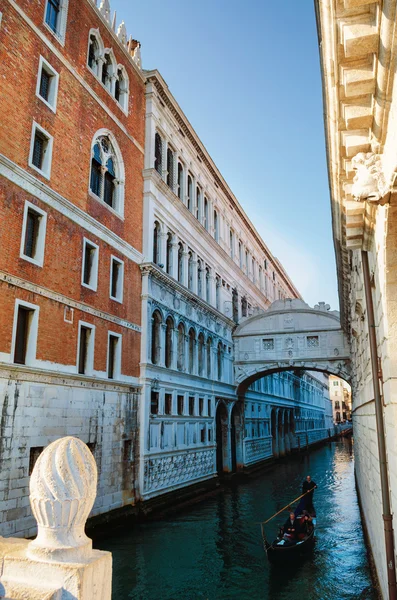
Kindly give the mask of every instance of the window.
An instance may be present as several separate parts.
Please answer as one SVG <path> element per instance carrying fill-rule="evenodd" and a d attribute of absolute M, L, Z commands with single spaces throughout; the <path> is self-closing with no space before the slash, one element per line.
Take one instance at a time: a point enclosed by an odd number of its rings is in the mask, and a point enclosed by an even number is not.
<path fill-rule="evenodd" d="M 188 289 L 192 290 L 193 288 L 193 254 L 190 250 L 188 256 Z"/>
<path fill-rule="evenodd" d="M 110 280 L 110 295 L 111 299 L 115 300 L 122 303 L 123 299 L 123 290 L 124 268 L 124 262 L 117 258 L 113 256 L 111 257 Z"/>
<path fill-rule="evenodd" d="M 251 274 L 253 283 L 257 282 L 256 281 L 255 268 L 255 262 L 254 258 L 252 258 L 251 267 Z"/>
<path fill-rule="evenodd" d="M 215 241 L 219 242 L 219 228 L 218 219 L 218 215 L 216 210 L 214 210 L 214 237 Z"/>
<path fill-rule="evenodd" d="M 230 229 L 229 233 L 230 251 L 230 256 L 233 260 L 234 256 L 234 233 L 232 229 Z"/>
<path fill-rule="evenodd" d="M 52 33 L 56 35 L 56 36 L 62 44 L 65 36 L 68 4 L 68 0 L 46 0 L 46 4 L 44 18 L 44 22 Z"/>
<path fill-rule="evenodd" d="M 247 249 L 245 252 L 245 271 L 248 276 L 249 268 L 249 254 Z"/>
<path fill-rule="evenodd" d="M 45 239 L 46 231 L 46 224 L 47 214 L 36 206 L 28 202 L 25 202 L 20 254 L 20 257 L 38 266 L 43 266 L 44 258 Z"/>
<path fill-rule="evenodd" d="M 179 242 L 178 247 L 178 280 L 181 284 L 182 283 L 183 277 L 183 246 L 181 242 Z"/>
<path fill-rule="evenodd" d="M 158 265 L 160 262 L 160 233 L 161 227 L 160 229 L 160 225 L 157 221 L 154 223 L 153 238 L 153 262 Z"/>
<path fill-rule="evenodd" d="M 307 346 L 308 348 L 312 348 L 319 347 L 319 337 L 317 336 L 307 336 Z"/>
<path fill-rule="evenodd" d="M 204 398 L 199 398 L 199 414 L 202 415 L 203 415 L 204 411 Z"/>
<path fill-rule="evenodd" d="M 195 414 L 195 398 L 191 396 L 190 398 L 189 396 L 189 415 L 192 416 Z"/>
<path fill-rule="evenodd" d="M 195 332 L 192 328 L 189 331 L 189 373 L 193 373 L 194 369 L 195 347 L 196 341 Z"/>
<path fill-rule="evenodd" d="M 31 364 L 35 361 L 38 323 L 38 307 L 34 305 L 17 300 L 16 302 L 14 324 L 14 339 L 13 362 L 17 364 Z"/>
<path fill-rule="evenodd" d="M 168 393 L 166 393 L 165 396 L 164 413 L 167 415 L 171 415 L 172 413 L 172 394 Z"/>
<path fill-rule="evenodd" d="M 101 78 L 103 85 L 107 88 L 109 92 L 113 94 L 112 83 L 113 85 L 113 78 L 116 73 L 116 69 L 113 57 L 110 52 L 104 53 L 104 59 L 102 69 L 102 74 Z"/>
<path fill-rule="evenodd" d="M 150 411 L 151 415 L 157 415 L 159 410 L 159 393 L 152 390 L 151 395 L 151 400 Z"/>
<path fill-rule="evenodd" d="M 205 350 L 204 341 L 204 337 L 203 333 L 200 333 L 198 337 L 198 375 L 203 377 L 204 373 L 204 348 Z"/>
<path fill-rule="evenodd" d="M 243 246 L 241 241 L 239 241 L 239 263 L 240 269 L 243 269 Z"/>
<path fill-rule="evenodd" d="M 163 144 L 162 139 L 159 133 L 156 132 L 155 137 L 155 158 L 154 167 L 157 172 L 161 175 L 162 175 L 162 148 Z"/>
<path fill-rule="evenodd" d="M 154 311 L 152 318 L 152 333 L 151 340 L 152 344 L 151 351 L 151 360 L 153 364 L 159 364 L 160 360 L 161 346 L 161 327 L 162 319 L 161 315 L 159 311 Z"/>
<path fill-rule="evenodd" d="M 192 178 L 190 174 L 188 175 L 187 184 L 187 208 L 191 211 L 192 211 L 193 205 L 193 187 Z"/>
<path fill-rule="evenodd" d="M 173 347 L 174 323 L 173 319 L 169 316 L 166 321 L 165 344 L 165 365 L 168 369 L 172 367 Z"/>
<path fill-rule="evenodd" d="M 83 243 L 83 253 L 82 276 L 82 285 L 92 290 L 97 291 L 98 263 L 99 250 L 98 246 L 92 242 L 84 238 Z"/>
<path fill-rule="evenodd" d="M 45 447 L 32 447 L 31 449 L 30 447 L 29 464 L 29 469 L 28 473 L 30 477 L 31 476 L 35 465 L 40 455 L 43 451 Z"/>
<path fill-rule="evenodd" d="M 51 135 L 49 134 L 41 127 L 37 123 L 33 122 L 31 144 L 30 150 L 29 165 L 32 168 L 48 179 L 50 178 L 52 153 L 53 139 Z"/>
<path fill-rule="evenodd" d="M 115 82 L 115 99 L 125 111 L 128 111 L 129 84 L 128 77 L 124 67 L 117 67 L 117 74 Z"/>
<path fill-rule="evenodd" d="M 217 310 L 220 310 L 221 306 L 220 296 L 221 286 L 221 280 L 220 276 L 217 275 L 216 278 L 216 306 Z"/>
<path fill-rule="evenodd" d="M 178 164 L 178 188 L 177 193 L 179 198 L 183 201 L 184 189 L 184 170 L 183 166 L 179 161 Z"/>
<path fill-rule="evenodd" d="M 171 232 L 168 232 L 167 236 L 166 255 L 166 272 L 170 275 L 172 275 L 172 259 L 173 251 L 172 253 L 173 247 L 173 236 Z"/>
<path fill-rule="evenodd" d="M 242 297 L 241 300 L 241 311 L 242 317 L 247 317 L 248 311 L 248 305 L 246 297 Z"/>
<path fill-rule="evenodd" d="M 171 148 L 167 148 L 167 184 L 173 191 L 174 187 L 174 153 Z"/>
<path fill-rule="evenodd" d="M 93 71 L 96 76 L 100 77 L 100 68 L 101 62 L 100 58 L 102 53 L 101 50 L 101 45 L 97 33 L 92 33 L 89 38 L 88 59 L 87 63 L 88 63 L 89 68 Z"/>
<path fill-rule="evenodd" d="M 123 195 L 124 191 L 123 168 L 121 156 L 116 147 L 115 141 L 110 139 L 110 135 L 96 135 L 92 150 L 91 159 L 90 190 L 94 196 L 121 215 L 123 211 Z"/>
<path fill-rule="evenodd" d="M 217 352 L 217 358 L 218 376 L 218 380 L 221 381 L 223 376 L 223 352 L 222 343 L 220 342 L 218 343 Z"/>
<path fill-rule="evenodd" d="M 183 371 L 185 366 L 185 330 L 184 326 L 181 322 L 178 327 L 178 345 L 177 364 L 177 368 L 179 371 Z"/>
<path fill-rule="evenodd" d="M 108 350 L 107 371 L 107 375 L 109 379 L 116 379 L 120 377 L 121 371 L 121 335 L 109 332 L 108 337 Z"/>
<path fill-rule="evenodd" d="M 178 395 L 177 398 L 177 409 L 178 415 L 183 415 L 184 413 L 184 396 L 182 395 Z"/>
<path fill-rule="evenodd" d="M 92 375 L 93 371 L 94 357 L 94 338 L 95 328 L 91 324 L 79 322 L 78 359 L 78 373 L 81 374 Z"/>
<path fill-rule="evenodd" d="M 212 339 L 209 337 L 207 340 L 207 345 L 206 350 L 207 350 L 206 354 L 207 366 L 207 376 L 210 380 L 212 373 L 212 362 L 211 358 L 212 346 Z"/>
<path fill-rule="evenodd" d="M 209 227 L 208 205 L 208 201 L 206 197 L 204 199 L 204 219 L 203 224 L 206 230 L 208 231 Z"/>
<path fill-rule="evenodd" d="M 211 299 L 211 278 L 210 271 L 209 267 L 206 267 L 205 274 L 206 279 L 205 283 L 206 287 L 206 291 L 205 298 L 208 303 L 210 303 Z"/>
<path fill-rule="evenodd" d="M 334 387 L 338 387 L 339 386 L 339 382 L 337 381 L 333 381 L 333 385 Z"/>
<path fill-rule="evenodd" d="M 40 56 L 39 63 L 38 78 L 37 78 L 36 95 L 55 113 L 56 107 L 59 78 L 58 74 L 44 58 Z"/>
<path fill-rule="evenodd" d="M 198 260 L 197 279 L 197 292 L 198 296 L 202 297 L 203 295 L 203 270 L 201 260 Z"/>
<path fill-rule="evenodd" d="M 196 189 L 196 218 L 201 221 L 202 215 L 202 195 L 200 187 L 197 186 Z"/>
<path fill-rule="evenodd" d="M 201 425 L 200 430 L 200 439 L 201 443 L 205 443 L 206 438 L 205 431 L 205 426 L 203 425 Z"/>

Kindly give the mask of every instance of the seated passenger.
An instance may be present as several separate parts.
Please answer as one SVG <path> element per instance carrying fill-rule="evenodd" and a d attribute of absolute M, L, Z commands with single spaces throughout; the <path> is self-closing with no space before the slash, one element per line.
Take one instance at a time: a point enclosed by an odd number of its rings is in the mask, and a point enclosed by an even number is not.
<path fill-rule="evenodd" d="M 301 540 L 305 539 L 310 532 L 312 527 L 312 519 L 310 515 L 306 510 L 304 510 L 302 515 L 297 521 L 297 537 L 300 541 Z"/>
<path fill-rule="evenodd" d="M 297 530 L 297 525 L 298 525 L 294 512 L 291 511 L 288 518 L 283 527 L 284 539 L 289 540 L 294 540 L 296 536 Z"/>

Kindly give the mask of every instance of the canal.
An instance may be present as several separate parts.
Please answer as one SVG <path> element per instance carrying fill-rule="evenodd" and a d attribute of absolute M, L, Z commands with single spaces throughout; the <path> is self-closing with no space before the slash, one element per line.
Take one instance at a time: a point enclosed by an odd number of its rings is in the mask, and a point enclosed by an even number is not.
<path fill-rule="evenodd" d="M 233 487 L 228 487 L 221 493 L 171 518 L 131 526 L 131 531 L 101 541 L 100 547 L 113 552 L 113 600 L 294 600 L 304 598 L 311 600 L 340 600 L 344 599 L 375 600 L 378 596 L 372 585 L 367 552 L 364 542 L 354 480 L 353 445 L 350 439 L 330 443 L 308 454 L 291 457 L 280 462 L 271 470 Z M 305 562 L 281 570 L 269 565 L 264 553 L 258 522 L 271 515 L 300 493 L 301 484 L 306 474 L 311 474 L 318 486 L 314 496 L 318 519 L 316 546 L 312 554 Z M 276 522 L 284 522 L 287 517 L 286 512 Z"/>

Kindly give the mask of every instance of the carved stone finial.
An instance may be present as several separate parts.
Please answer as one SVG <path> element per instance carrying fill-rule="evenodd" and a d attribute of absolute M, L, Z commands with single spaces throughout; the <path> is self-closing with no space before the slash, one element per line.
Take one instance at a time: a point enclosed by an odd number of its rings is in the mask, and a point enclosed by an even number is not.
<path fill-rule="evenodd" d="M 126 27 L 124 21 L 122 21 L 118 28 L 117 32 L 117 36 L 123 45 L 126 45 L 127 41 L 127 32 Z"/>
<path fill-rule="evenodd" d="M 133 54 L 133 59 L 136 64 L 140 70 L 142 68 L 141 59 L 141 44 L 138 42 Z"/>
<path fill-rule="evenodd" d="M 325 303 L 326 302 L 320 302 L 314 306 L 315 311 L 316 310 L 323 311 L 329 311 L 330 309 L 330 305 Z"/>
<path fill-rule="evenodd" d="M 30 480 L 30 501 L 33 514 L 38 522 L 38 536 L 28 545 L 28 556 L 35 560 L 50 562 L 83 562 L 90 558 L 92 551 L 92 542 L 85 534 L 84 529 L 86 521 L 95 500 L 97 483 L 97 470 L 94 458 L 87 446 L 81 440 L 69 436 L 57 440 L 49 445 L 38 458 Z"/>
<path fill-rule="evenodd" d="M 360 152 L 351 161 L 352 167 L 356 172 L 353 182 L 352 189 L 352 195 L 356 201 L 368 200 L 369 201 L 378 201 L 385 196 L 388 190 L 382 168 L 381 156 L 378 154 Z"/>
<path fill-rule="evenodd" d="M 109 0 L 101 0 L 101 2 L 99 6 L 99 10 L 103 15 L 107 22 L 110 23 L 110 19 L 111 11 L 110 4 Z"/>
<path fill-rule="evenodd" d="M 112 22 L 112 30 L 115 31 L 116 31 L 116 22 L 117 14 L 115 10 L 114 12 Z"/>

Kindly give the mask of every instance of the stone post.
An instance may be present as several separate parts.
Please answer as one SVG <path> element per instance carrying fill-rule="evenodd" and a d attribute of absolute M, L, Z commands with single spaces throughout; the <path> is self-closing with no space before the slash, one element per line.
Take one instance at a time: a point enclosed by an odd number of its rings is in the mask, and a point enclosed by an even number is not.
<path fill-rule="evenodd" d="M 35 540 L 31 541 L 13 538 L 0 538 L 0 553 L 2 557 L 2 572 L 0 578 L 0 586 L 2 597 L 15 598 L 43 598 L 65 600 L 111 600 L 112 557 L 110 553 L 92 549 L 92 541 L 85 535 L 84 528 L 95 499 L 97 483 L 97 468 L 92 454 L 88 448 L 81 440 L 71 437 L 65 437 L 55 441 L 44 450 L 36 462 L 30 481 L 30 501 L 33 514 L 38 524 L 38 534 Z"/>

